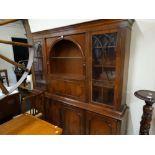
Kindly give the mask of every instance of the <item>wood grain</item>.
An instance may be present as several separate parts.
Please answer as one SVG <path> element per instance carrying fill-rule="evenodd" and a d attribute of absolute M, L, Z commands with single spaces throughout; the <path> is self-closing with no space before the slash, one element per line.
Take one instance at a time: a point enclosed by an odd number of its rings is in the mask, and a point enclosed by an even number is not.
<path fill-rule="evenodd" d="M 7 19 L 5 20 L 4 20 L 0 22 L 0 26 L 4 25 L 18 21 L 20 19 Z"/>
<path fill-rule="evenodd" d="M 1 125 L 0 126 L 0 134 L 3 135 L 58 135 L 62 133 L 62 129 L 49 123 L 35 117 L 31 115 L 24 114 L 20 116 L 13 119 L 12 120 L 5 123 Z"/>
<path fill-rule="evenodd" d="M 16 42 L 12 41 L 0 40 L 0 43 L 13 45 L 25 47 L 32 47 L 33 45 L 25 43 Z"/>

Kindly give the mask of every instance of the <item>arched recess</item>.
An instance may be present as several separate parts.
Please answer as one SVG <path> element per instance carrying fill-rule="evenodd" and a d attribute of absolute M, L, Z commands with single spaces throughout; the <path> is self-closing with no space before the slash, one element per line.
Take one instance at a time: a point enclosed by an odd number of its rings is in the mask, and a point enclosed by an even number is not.
<path fill-rule="evenodd" d="M 78 78 L 84 75 L 84 66 L 83 68 L 84 62 L 84 55 L 82 50 L 79 44 L 73 40 L 65 39 L 60 39 L 56 41 L 55 42 L 51 48 L 50 55 L 50 74 L 65 75 L 65 76 L 76 77 Z"/>

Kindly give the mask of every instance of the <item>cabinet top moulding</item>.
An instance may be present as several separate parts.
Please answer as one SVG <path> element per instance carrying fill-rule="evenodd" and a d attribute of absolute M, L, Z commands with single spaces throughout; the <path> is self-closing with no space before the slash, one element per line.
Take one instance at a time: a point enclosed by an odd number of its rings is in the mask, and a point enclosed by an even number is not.
<path fill-rule="evenodd" d="M 66 35 L 80 33 L 89 32 L 94 31 L 94 27 L 98 27 L 98 30 L 109 29 L 110 26 L 111 28 L 112 29 L 117 27 L 120 28 L 124 28 L 128 27 L 130 30 L 134 22 L 134 19 L 97 19 L 99 20 L 94 20 L 77 24 L 75 24 L 67 26 L 60 27 L 46 30 L 34 32 L 33 35 L 33 36 L 35 39 L 51 37 Z"/>

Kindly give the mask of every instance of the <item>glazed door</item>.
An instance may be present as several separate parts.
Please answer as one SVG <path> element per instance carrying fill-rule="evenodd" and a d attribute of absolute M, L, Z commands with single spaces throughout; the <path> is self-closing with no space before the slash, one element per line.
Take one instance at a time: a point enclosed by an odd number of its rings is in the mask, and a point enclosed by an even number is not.
<path fill-rule="evenodd" d="M 112 106 L 114 105 L 114 101 L 115 91 L 114 93 L 115 88 L 116 68 L 117 47 L 117 40 L 118 34 L 116 31 L 110 32 L 112 31 L 108 32 L 101 32 L 93 33 L 91 37 L 91 41 L 92 47 L 91 45 L 92 57 L 92 78 L 91 82 L 92 82 L 91 94 L 92 102 L 95 103 L 108 106 Z"/>
<path fill-rule="evenodd" d="M 36 49 L 34 54 L 34 58 L 33 67 L 35 78 L 35 87 L 38 88 L 42 88 L 46 89 L 46 79 L 45 75 L 46 71 L 45 62 L 44 44 L 44 40 L 42 39 L 38 39 L 34 41 L 35 43 L 35 47 Z"/>

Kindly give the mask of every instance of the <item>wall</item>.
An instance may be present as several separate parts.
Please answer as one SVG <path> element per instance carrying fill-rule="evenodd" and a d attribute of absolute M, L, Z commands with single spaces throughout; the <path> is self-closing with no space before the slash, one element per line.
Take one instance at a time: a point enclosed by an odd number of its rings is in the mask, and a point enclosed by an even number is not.
<path fill-rule="evenodd" d="M 27 38 L 25 36 L 25 31 L 23 26 L 21 22 L 20 21 L 10 24 L 6 25 L 8 26 L 1 26 L 0 29 L 0 39 L 5 40 L 11 41 L 11 37 L 23 38 Z M 6 62 L 1 59 L 0 62 L 0 69 L 6 69 L 6 67 L 8 71 L 9 81 L 10 83 L 14 83 L 16 82 L 16 78 L 14 73 L 13 70 L 13 65 L 10 65 L 12 64 Z M 12 60 L 14 60 L 13 50 L 12 45 L 8 45 L 2 44 L 0 46 L 0 54 L 1 54 L 11 59 Z"/>
<path fill-rule="evenodd" d="M 154 38 L 155 30 L 155 20 L 136 20 L 133 26 L 132 31 L 131 46 L 130 51 L 131 49 L 130 55 L 128 84 L 127 91 L 127 103 L 130 108 L 129 114 L 128 127 L 128 134 L 139 134 L 139 130 L 141 117 L 142 113 L 142 108 L 144 104 L 144 102 L 138 99 L 133 95 L 136 90 L 143 89 L 155 90 L 155 36 Z M 39 31 L 56 27 L 63 26 L 76 23 L 87 21 L 88 20 L 35 20 L 29 20 L 30 22 L 31 28 L 33 32 Z M 151 131 L 150 134 L 155 134 L 155 112 L 154 112 Z"/>
<path fill-rule="evenodd" d="M 133 25 L 131 42 L 130 55 L 129 75 L 128 79 L 127 98 L 127 104 L 129 105 L 130 109 L 128 127 L 128 134 L 138 134 L 139 132 L 140 123 L 142 112 L 142 108 L 144 104 L 144 101 L 140 100 L 133 95 L 135 91 L 143 89 L 151 90 L 155 90 L 155 36 L 154 38 L 155 30 L 155 20 L 137 20 Z M 155 134 L 155 110 L 154 112 L 150 134 Z"/>

